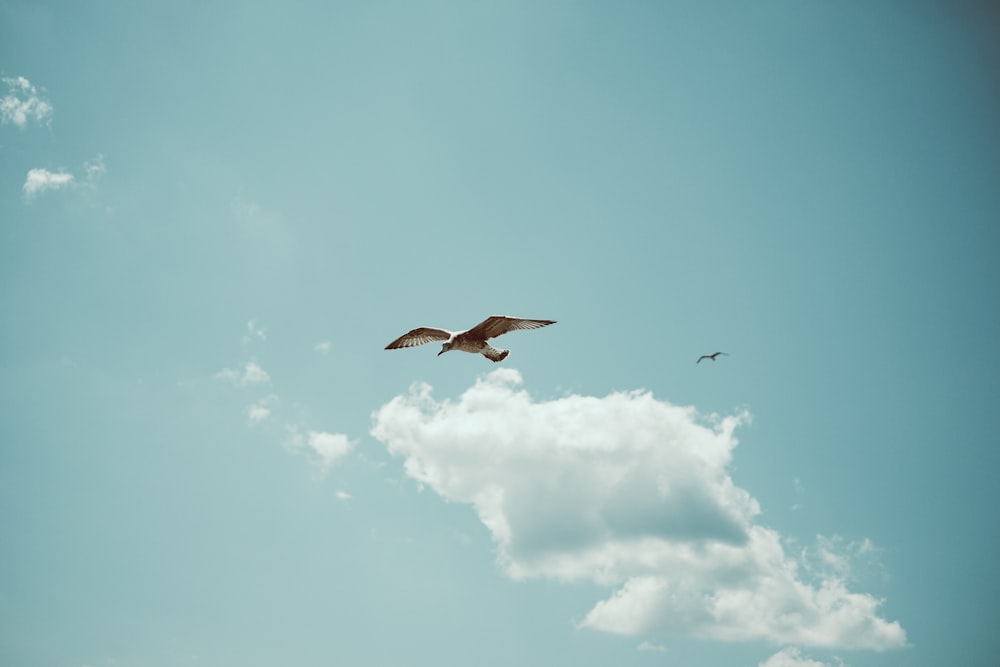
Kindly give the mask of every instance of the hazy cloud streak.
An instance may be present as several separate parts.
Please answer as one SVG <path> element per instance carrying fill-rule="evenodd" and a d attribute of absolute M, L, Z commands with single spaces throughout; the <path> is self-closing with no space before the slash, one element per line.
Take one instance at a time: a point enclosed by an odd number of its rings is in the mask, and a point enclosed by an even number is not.
<path fill-rule="evenodd" d="M 229 382 L 238 387 L 244 387 L 268 383 L 271 380 L 269 374 L 255 361 L 249 361 L 244 363 L 241 370 L 235 370 L 227 368 L 217 373 L 215 377 Z"/>

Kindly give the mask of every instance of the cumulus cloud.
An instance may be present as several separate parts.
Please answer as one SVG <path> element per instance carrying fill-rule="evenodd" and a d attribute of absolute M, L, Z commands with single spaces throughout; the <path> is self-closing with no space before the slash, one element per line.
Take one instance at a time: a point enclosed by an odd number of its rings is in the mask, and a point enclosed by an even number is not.
<path fill-rule="evenodd" d="M 829 663 L 818 661 L 802 655 L 800 649 L 793 647 L 787 647 L 769 657 L 765 662 L 758 663 L 758 667 L 844 667 L 844 664 L 841 660 L 837 659 L 836 663 Z"/>
<path fill-rule="evenodd" d="M 693 408 L 672 405 L 644 392 L 616 392 L 602 398 L 574 395 L 538 402 L 522 389 L 519 372 L 503 367 L 480 379 L 456 401 L 435 401 L 427 384 L 418 384 L 374 412 L 372 434 L 403 460 L 407 474 L 448 500 L 471 504 L 497 544 L 498 564 L 512 579 L 543 577 L 569 581 L 588 581 L 613 587 L 613 594 L 593 606 L 580 625 L 627 635 L 682 632 L 693 636 L 734 641 L 768 640 L 777 644 L 882 649 L 903 646 L 906 636 L 900 625 L 878 617 L 879 599 L 849 591 L 841 572 L 804 568 L 798 557 L 786 553 L 780 534 L 755 522 L 760 510 L 757 500 L 734 483 L 728 471 L 737 442 L 733 431 L 749 420 L 748 414 L 703 418 Z"/>
<path fill-rule="evenodd" d="M 49 121 L 53 113 L 53 106 L 43 98 L 37 87 L 23 76 L 2 78 L 3 83 L 7 86 L 7 94 L 0 101 L 0 121 L 4 124 L 10 123 L 22 128 L 26 127 L 31 121 L 41 124 Z"/>
<path fill-rule="evenodd" d="M 83 181 L 78 180 L 74 174 L 64 170 L 54 172 L 44 168 L 36 168 L 29 170 L 22 188 L 26 199 L 30 200 L 46 191 L 68 188 L 96 190 L 106 171 L 103 154 L 99 154 L 93 159 L 83 163 Z"/>
<path fill-rule="evenodd" d="M 241 369 L 232 369 L 226 368 L 216 374 L 215 378 L 227 381 L 238 387 L 245 387 L 267 383 L 270 381 L 270 377 L 266 371 L 255 361 L 249 361 L 244 363 Z"/>
<path fill-rule="evenodd" d="M 23 191 L 26 197 L 30 199 L 45 191 L 61 189 L 72 184 L 74 180 L 74 176 L 64 171 L 54 172 L 41 168 L 36 168 L 28 171 L 26 179 L 23 185 Z"/>
<path fill-rule="evenodd" d="M 307 453 L 322 475 L 326 474 L 332 465 L 347 454 L 355 444 L 345 434 L 311 431 L 303 433 L 298 427 L 288 427 L 288 432 L 283 444 L 289 451 L 301 451 Z"/>

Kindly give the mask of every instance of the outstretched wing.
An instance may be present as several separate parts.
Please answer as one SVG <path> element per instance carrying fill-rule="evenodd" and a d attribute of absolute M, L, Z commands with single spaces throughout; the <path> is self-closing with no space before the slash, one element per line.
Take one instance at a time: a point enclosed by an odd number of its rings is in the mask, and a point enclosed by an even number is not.
<path fill-rule="evenodd" d="M 487 340 L 515 330 L 536 329 L 556 323 L 555 321 L 547 320 L 526 319 L 504 316 L 491 316 L 468 331 L 464 335 L 469 338 Z"/>
<path fill-rule="evenodd" d="M 421 327 L 412 330 L 388 344 L 384 349 L 395 349 L 412 347 L 422 345 L 430 342 L 447 340 L 452 336 L 451 332 L 442 329 L 425 327 Z"/>
<path fill-rule="evenodd" d="M 700 361 L 706 358 L 711 358 L 710 355 L 701 355 L 696 362 L 697 363 L 695 364 L 700 363 Z"/>

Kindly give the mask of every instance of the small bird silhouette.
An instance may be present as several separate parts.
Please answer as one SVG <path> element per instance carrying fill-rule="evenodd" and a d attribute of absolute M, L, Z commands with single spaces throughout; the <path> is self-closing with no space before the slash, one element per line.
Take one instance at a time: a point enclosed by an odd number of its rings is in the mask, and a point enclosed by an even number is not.
<path fill-rule="evenodd" d="M 535 329 L 554 324 L 556 321 L 527 319 L 495 315 L 488 318 L 469 330 L 454 332 L 438 328 L 422 327 L 414 329 L 401 336 L 386 346 L 386 350 L 412 347 L 435 341 L 444 341 L 438 356 L 448 351 L 459 350 L 471 353 L 480 353 L 495 363 L 506 358 L 510 351 L 505 349 L 498 349 L 488 344 L 487 340 L 515 330 Z"/>
<path fill-rule="evenodd" d="M 711 361 L 716 361 L 716 359 L 720 354 L 723 355 L 728 356 L 728 354 L 723 352 L 716 352 L 712 354 L 704 355 L 700 356 L 696 362 L 696 363 L 700 363 L 700 361 L 707 358 L 713 360 Z"/>

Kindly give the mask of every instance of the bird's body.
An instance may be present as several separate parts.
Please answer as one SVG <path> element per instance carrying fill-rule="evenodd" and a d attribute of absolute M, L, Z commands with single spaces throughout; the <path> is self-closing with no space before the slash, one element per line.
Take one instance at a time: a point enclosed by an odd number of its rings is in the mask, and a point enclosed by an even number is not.
<path fill-rule="evenodd" d="M 503 316 L 491 316 L 471 329 L 455 332 L 437 328 L 421 327 L 412 330 L 387 345 L 385 349 L 397 349 L 417 346 L 434 341 L 443 341 L 442 348 L 438 355 L 448 351 L 455 350 L 482 354 L 493 362 L 500 362 L 508 356 L 509 350 L 495 348 L 486 341 L 514 330 L 536 329 L 556 323 L 555 321 L 526 319 Z"/>
<path fill-rule="evenodd" d="M 696 363 L 700 363 L 700 361 L 707 358 L 713 360 L 711 361 L 716 361 L 716 358 L 720 355 L 728 356 L 728 354 L 723 352 L 716 352 L 712 354 L 704 355 L 700 356 L 696 362 Z"/>

